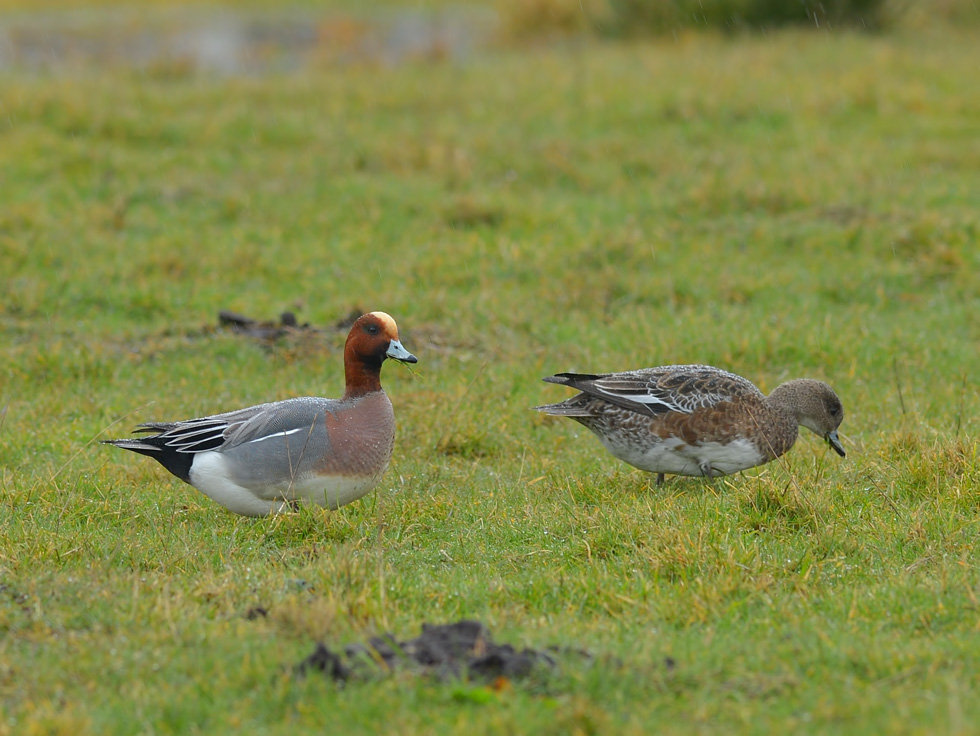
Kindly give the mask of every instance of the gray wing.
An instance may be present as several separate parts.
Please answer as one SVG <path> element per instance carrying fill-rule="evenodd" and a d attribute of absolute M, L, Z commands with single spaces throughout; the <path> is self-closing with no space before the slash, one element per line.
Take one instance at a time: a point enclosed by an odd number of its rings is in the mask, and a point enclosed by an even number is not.
<path fill-rule="evenodd" d="M 180 453 L 196 453 L 214 450 L 227 450 L 249 443 L 276 436 L 300 435 L 304 432 L 311 433 L 317 416 L 337 410 L 340 400 L 314 397 L 301 397 L 278 402 L 263 404 L 235 411 L 173 423 L 144 423 L 137 426 L 137 432 L 160 432 L 156 439 Z"/>

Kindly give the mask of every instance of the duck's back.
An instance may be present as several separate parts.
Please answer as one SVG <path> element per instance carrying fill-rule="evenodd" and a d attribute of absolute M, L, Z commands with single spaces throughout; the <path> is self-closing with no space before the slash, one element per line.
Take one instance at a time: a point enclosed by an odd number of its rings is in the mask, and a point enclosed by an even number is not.
<path fill-rule="evenodd" d="M 563 373 L 548 377 L 545 381 L 562 384 L 579 390 L 588 397 L 596 398 L 635 412 L 655 417 L 672 413 L 689 414 L 711 408 L 718 404 L 736 402 L 751 405 L 762 405 L 764 395 L 749 381 L 735 374 L 705 365 L 676 365 L 605 374 L 587 374 Z M 569 402 L 538 408 L 549 413 L 548 409 L 575 401 L 580 410 L 583 406 L 574 396 Z"/>

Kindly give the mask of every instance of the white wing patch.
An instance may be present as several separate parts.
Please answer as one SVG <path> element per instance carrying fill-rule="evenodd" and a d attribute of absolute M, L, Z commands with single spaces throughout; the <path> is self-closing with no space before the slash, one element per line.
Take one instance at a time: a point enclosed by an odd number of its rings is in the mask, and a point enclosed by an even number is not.
<path fill-rule="evenodd" d="M 301 427 L 294 429 L 280 432 L 260 437 L 249 441 L 249 443 L 255 443 L 278 437 L 284 437 L 298 432 L 305 431 L 310 432 L 310 427 Z"/>
<path fill-rule="evenodd" d="M 591 387 L 594 395 L 611 399 L 615 403 L 627 402 L 631 404 L 646 406 L 652 414 L 662 414 L 672 412 L 689 413 L 693 410 L 676 401 L 679 396 L 660 390 L 647 376 L 638 376 L 634 374 L 624 374 L 604 378 L 594 381 Z"/>
<path fill-rule="evenodd" d="M 678 412 L 683 413 L 691 413 L 691 410 L 667 400 L 661 395 L 654 394 L 648 389 L 642 393 L 631 391 L 617 391 L 608 389 L 600 384 L 602 382 L 596 382 L 595 386 L 598 394 L 617 398 L 638 404 L 649 406 L 656 413 Z M 662 407 L 658 411 L 657 407 Z"/>

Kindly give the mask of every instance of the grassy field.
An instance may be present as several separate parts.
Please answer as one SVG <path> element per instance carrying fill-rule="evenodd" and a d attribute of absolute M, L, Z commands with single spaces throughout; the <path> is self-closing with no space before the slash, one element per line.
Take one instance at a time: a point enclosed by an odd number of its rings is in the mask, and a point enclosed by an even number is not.
<path fill-rule="evenodd" d="M 0 707 L 0 734 L 337 733 L 980 733 L 980 497 L 978 361 L 980 334 L 980 102 L 976 37 L 931 31 L 878 36 L 791 33 L 729 39 L 693 35 L 644 43 L 567 42 L 486 49 L 462 59 L 340 64 L 315 59 L 295 72 L 221 77 L 175 65 L 0 73 Z M 95 444 L 142 421 L 185 418 L 296 395 L 342 393 L 341 318 L 371 308 L 392 313 L 418 366 L 388 365 L 382 377 L 400 422 L 394 460 L 378 491 L 333 513 L 315 509 L 259 520 L 232 516 L 148 460 Z M 570 394 L 539 379 L 558 370 L 620 370 L 676 362 L 708 362 L 745 375 L 766 390 L 793 376 L 826 379 L 844 400 L 844 460 L 807 432 L 785 460 L 710 484 L 673 478 L 663 487 L 605 454 L 584 428 L 528 410 Z M 596 661 L 502 688 L 401 675 L 338 686 L 292 672 L 319 639 L 334 647 L 383 631 L 414 637 L 422 621 L 443 622 L 476 617 L 515 646 L 583 646 Z M 269 319 L 290 308 L 323 332 L 264 344 L 215 328 L 223 308 Z"/>

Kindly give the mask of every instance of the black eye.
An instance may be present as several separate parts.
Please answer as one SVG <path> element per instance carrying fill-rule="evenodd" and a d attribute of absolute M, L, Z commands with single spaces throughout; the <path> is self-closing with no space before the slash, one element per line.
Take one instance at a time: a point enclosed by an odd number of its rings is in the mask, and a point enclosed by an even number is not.
<path fill-rule="evenodd" d="M 375 335 L 379 333 L 380 331 L 378 326 L 374 324 L 369 324 L 365 326 L 365 330 L 368 334 Z"/>

